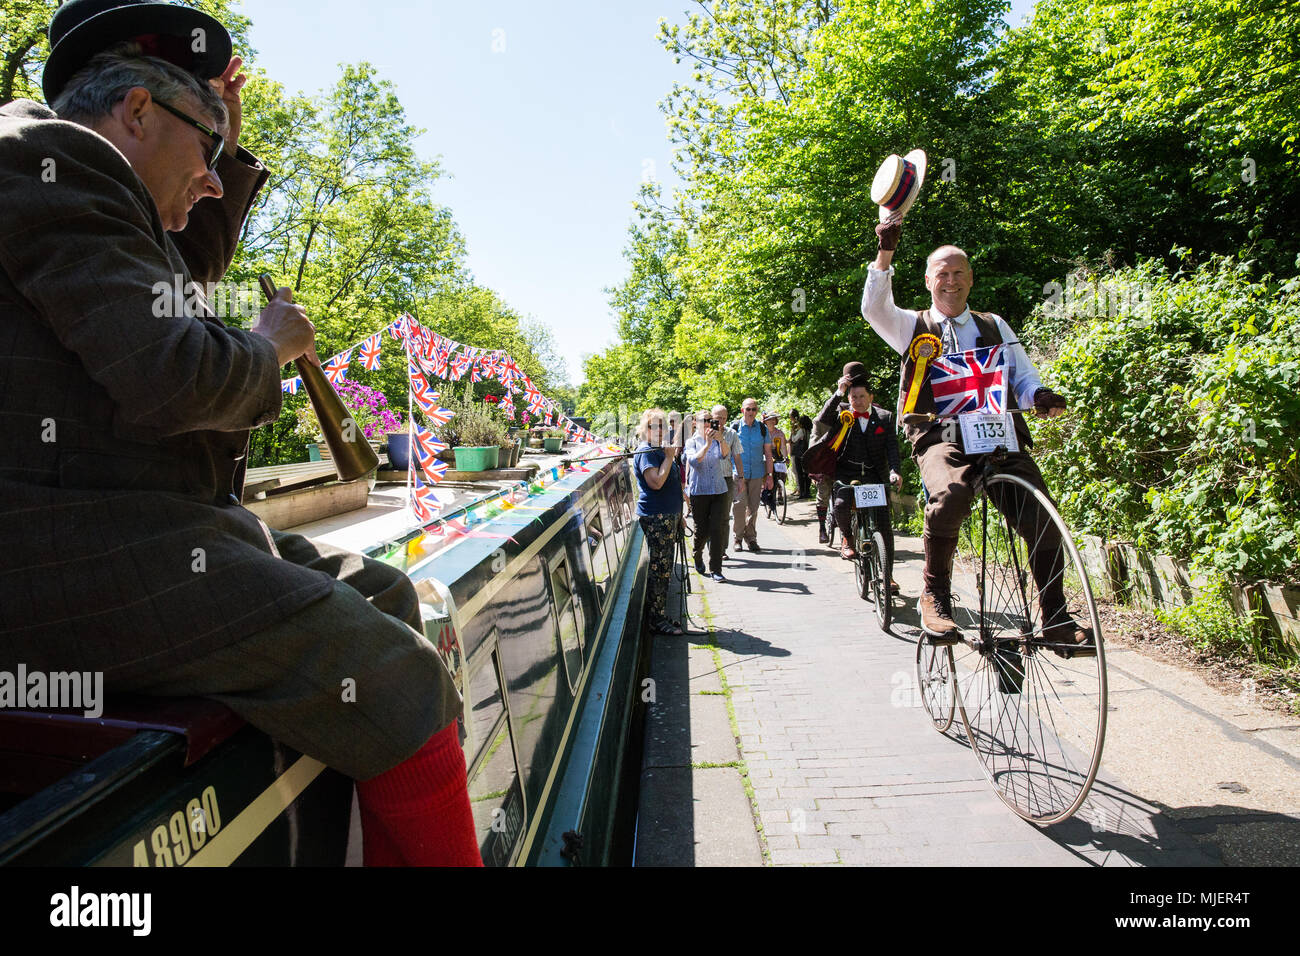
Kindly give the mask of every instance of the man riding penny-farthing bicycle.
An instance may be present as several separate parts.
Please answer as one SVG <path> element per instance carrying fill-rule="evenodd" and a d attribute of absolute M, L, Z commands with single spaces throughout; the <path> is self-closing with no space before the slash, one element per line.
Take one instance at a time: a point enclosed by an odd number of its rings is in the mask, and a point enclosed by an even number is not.
<path fill-rule="evenodd" d="M 900 237 L 902 219 L 896 216 L 876 227 L 880 240 L 879 254 L 869 268 L 862 303 L 862 315 L 901 357 L 898 411 L 901 422 L 905 415 L 979 410 L 988 407 L 988 392 L 980 392 L 981 376 L 989 374 L 980 364 L 995 346 L 1004 346 L 997 358 L 1006 409 L 1030 408 L 1048 418 L 1065 411 L 1066 399 L 1045 386 L 1011 329 L 995 314 L 970 311 L 967 300 L 974 279 L 968 257 L 956 246 L 941 246 L 928 257 L 925 282 L 932 297 L 932 308 L 917 312 L 896 307 L 892 293 L 892 259 Z M 925 563 L 920 612 L 922 629 L 932 640 L 953 644 L 960 636 L 952 613 L 951 576 L 960 527 L 970 513 L 982 456 L 967 454 L 956 424 L 939 419 L 925 424 L 903 424 L 929 497 L 926 504 L 923 540 Z M 1014 507 L 1001 497 L 994 502 L 1029 545 L 1028 564 L 1041 600 L 1042 642 L 1087 646 L 1094 636 L 1069 615 L 1062 589 L 1064 559 L 1061 538 L 1034 506 Z M 1048 495 L 1043 476 L 1027 451 L 1033 441 L 1020 415 L 1012 415 L 1020 451 L 1008 452 L 999 470 L 1019 477 Z M 971 374 L 942 375 L 937 386 L 934 381 L 939 357 L 960 356 Z"/>
<path fill-rule="evenodd" d="M 917 646 L 917 692 L 937 731 L 946 732 L 959 708 L 965 735 L 999 797 L 1019 815 L 1043 825 L 1065 819 L 1081 806 L 1098 771 L 1106 722 L 1104 644 L 1086 570 L 1028 449 L 1033 445 L 1021 409 L 1049 418 L 1065 411 L 1065 399 L 1045 386 L 1011 329 L 995 314 L 970 311 L 967 301 L 974 277 L 968 256 L 956 246 L 941 246 L 928 256 L 925 280 L 932 306 L 918 312 L 897 307 L 892 297 L 891 262 L 900 237 L 902 219 L 924 180 L 925 155 L 920 150 L 887 159 L 873 183 L 873 200 L 880 204 L 879 253 L 869 269 L 862 302 L 862 316 L 901 357 L 898 412 L 927 492 L 924 534 L 924 586 L 918 609 L 923 635 Z"/>

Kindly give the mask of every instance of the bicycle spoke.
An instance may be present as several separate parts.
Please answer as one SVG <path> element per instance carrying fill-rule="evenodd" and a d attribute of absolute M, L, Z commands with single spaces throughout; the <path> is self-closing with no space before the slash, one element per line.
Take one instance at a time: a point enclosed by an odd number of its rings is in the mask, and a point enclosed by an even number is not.
<path fill-rule="evenodd" d="M 988 493 L 965 526 L 953 574 L 954 614 L 966 631 L 967 642 L 954 649 L 954 677 L 964 728 L 985 772 L 1001 798 L 1020 815 L 1039 822 L 1052 822 L 1072 813 L 1085 798 L 1097 769 L 1104 732 L 1105 680 L 1099 626 L 1075 544 L 1048 501 L 1019 479 L 1000 474 L 989 480 Z M 1043 620 L 1043 609 L 1092 626 L 1097 636 L 1096 656 L 1060 657 L 1042 638 L 1047 627 L 1067 620 L 1061 616 Z M 990 516 L 990 502 L 998 505 Z"/>

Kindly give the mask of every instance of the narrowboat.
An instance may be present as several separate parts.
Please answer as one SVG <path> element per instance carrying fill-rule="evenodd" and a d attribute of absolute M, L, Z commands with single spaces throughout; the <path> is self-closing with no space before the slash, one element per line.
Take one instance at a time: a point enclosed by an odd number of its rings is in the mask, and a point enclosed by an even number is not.
<path fill-rule="evenodd" d="M 450 506 L 430 526 L 414 526 L 400 496 L 377 518 L 353 523 L 333 541 L 396 565 L 408 573 L 421 597 L 426 633 L 443 655 L 464 698 L 461 733 L 482 857 L 486 865 L 610 865 L 630 862 L 643 715 L 640 687 L 648 650 L 641 633 L 647 564 L 626 457 L 588 446 L 577 459 L 543 462 L 545 482 L 466 490 L 470 500 Z M 340 865 L 360 859 L 352 780 L 265 736 L 213 701 L 111 698 L 99 718 L 36 709 L 0 711 L 0 864 L 109 866 Z"/>

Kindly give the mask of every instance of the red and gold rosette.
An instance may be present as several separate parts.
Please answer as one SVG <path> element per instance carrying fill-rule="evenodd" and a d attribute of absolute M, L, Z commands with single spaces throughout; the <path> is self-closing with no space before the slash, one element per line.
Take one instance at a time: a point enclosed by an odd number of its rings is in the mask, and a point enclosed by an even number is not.
<path fill-rule="evenodd" d="M 841 423 L 841 428 L 837 436 L 832 443 L 832 449 L 838 453 L 850 428 L 855 419 L 853 413 L 847 410 L 844 410 L 839 413 L 839 420 Z"/>
<path fill-rule="evenodd" d="M 915 365 L 911 381 L 909 384 L 903 409 L 904 414 L 910 413 L 914 410 L 926 373 L 929 363 L 941 353 L 942 342 L 935 334 L 923 333 L 913 339 L 909 347 L 909 356 Z"/>

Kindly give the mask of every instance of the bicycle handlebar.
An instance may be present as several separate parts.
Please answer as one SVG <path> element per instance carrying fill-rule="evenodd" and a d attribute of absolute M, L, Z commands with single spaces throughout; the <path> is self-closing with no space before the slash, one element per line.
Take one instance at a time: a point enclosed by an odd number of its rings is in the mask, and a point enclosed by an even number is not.
<path fill-rule="evenodd" d="M 935 413 L 909 413 L 903 415 L 901 421 L 903 425 L 922 425 L 944 420 L 955 420 L 960 417 L 960 413 L 939 414 Z M 1011 414 L 1024 415 L 1029 414 L 1031 410 L 1017 409 L 1007 409 Z M 1035 417 L 1039 417 L 1035 411 Z"/>

